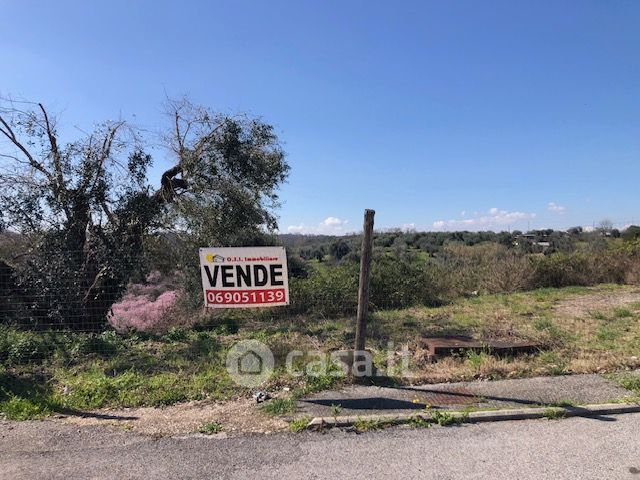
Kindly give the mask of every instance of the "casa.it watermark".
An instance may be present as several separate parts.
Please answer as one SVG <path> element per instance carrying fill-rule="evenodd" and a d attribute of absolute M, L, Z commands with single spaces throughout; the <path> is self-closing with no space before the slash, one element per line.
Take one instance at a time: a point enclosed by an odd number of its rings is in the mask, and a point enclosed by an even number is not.
<path fill-rule="evenodd" d="M 372 353 L 367 351 L 340 350 L 328 352 L 317 350 L 291 350 L 286 356 L 284 364 L 285 371 L 290 375 L 296 377 L 321 377 L 325 376 L 342 377 L 349 375 L 355 377 L 390 376 L 408 378 L 413 376 L 410 370 L 410 354 L 408 345 L 403 345 L 398 350 L 393 342 L 388 342 L 385 355 L 377 357 L 375 363 Z M 252 388 L 258 387 L 270 379 L 275 369 L 275 361 L 273 353 L 269 347 L 263 343 L 256 340 L 244 340 L 233 345 L 226 356 L 226 368 L 232 380 L 239 385 Z"/>

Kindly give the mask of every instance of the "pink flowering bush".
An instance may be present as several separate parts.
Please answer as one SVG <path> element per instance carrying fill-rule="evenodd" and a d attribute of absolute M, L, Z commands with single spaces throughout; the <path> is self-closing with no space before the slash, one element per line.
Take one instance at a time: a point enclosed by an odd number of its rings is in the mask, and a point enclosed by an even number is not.
<path fill-rule="evenodd" d="M 128 293 L 124 296 L 122 300 L 112 306 L 111 313 L 109 316 L 109 323 L 118 331 L 136 330 L 141 331 L 154 331 L 163 330 L 169 321 L 168 316 L 175 304 L 178 295 L 176 291 L 167 291 L 159 295 L 155 300 L 147 296 Z"/>
<path fill-rule="evenodd" d="M 165 330 L 172 325 L 172 315 L 179 293 L 171 286 L 162 283 L 157 274 L 153 273 L 146 279 L 147 283 L 130 285 L 124 297 L 118 302 L 112 305 L 108 320 L 111 325 L 118 331 L 122 332 L 132 330 L 151 332 L 156 332 Z"/>

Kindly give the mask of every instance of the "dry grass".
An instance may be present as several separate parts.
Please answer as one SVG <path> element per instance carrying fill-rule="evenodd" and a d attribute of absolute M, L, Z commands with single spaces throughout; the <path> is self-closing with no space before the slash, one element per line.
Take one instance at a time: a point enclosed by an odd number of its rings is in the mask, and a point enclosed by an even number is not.
<path fill-rule="evenodd" d="M 607 372 L 640 366 L 640 288 L 608 284 L 596 287 L 587 287 L 537 290 L 532 292 L 487 296 L 463 300 L 447 306 L 433 309 L 420 308 L 381 313 L 376 316 L 377 325 L 375 329 L 377 347 L 381 349 L 386 341 L 405 342 L 428 336 L 459 334 L 482 338 L 537 341 L 548 347 L 536 354 L 509 358 L 498 358 L 485 354 L 445 358 L 436 363 L 425 363 L 423 352 L 415 348 L 413 362 L 418 377 L 410 381 L 434 382 L 462 380 L 477 378 L 507 378 L 553 374 Z"/>
<path fill-rule="evenodd" d="M 413 378 L 397 378 L 398 382 L 427 383 L 476 379 L 490 379 L 575 373 L 608 372 L 640 367 L 640 289 L 636 286 L 601 285 L 596 287 L 571 287 L 559 289 L 542 289 L 519 293 L 490 295 L 461 299 L 449 305 L 434 308 L 422 307 L 376 312 L 372 316 L 367 329 L 367 345 L 382 368 L 390 353 L 398 357 L 403 345 L 409 345 Z M 326 351 L 351 348 L 353 340 L 353 318 L 322 320 L 301 317 L 299 321 L 283 324 L 252 324 L 252 328 L 258 327 L 269 344 L 279 352 L 275 358 L 282 357 L 288 349 L 316 349 Z M 538 353 L 510 358 L 499 358 L 486 354 L 446 358 L 434 363 L 425 362 L 425 352 L 420 349 L 419 340 L 425 336 L 468 335 L 476 338 L 539 342 L 546 347 Z M 279 378 L 286 383 L 286 376 Z"/>
<path fill-rule="evenodd" d="M 383 368 L 389 355 L 398 357 L 403 345 L 409 346 L 412 377 L 399 376 L 397 371 L 389 373 L 397 382 L 426 383 L 594 372 L 603 373 L 640 367 L 640 287 L 603 285 L 595 287 L 573 287 L 561 289 L 544 289 L 521 293 L 490 295 L 461 299 L 449 305 L 435 308 L 423 307 L 375 312 L 368 325 L 367 346 L 373 353 L 377 368 Z M 235 398 L 249 411 L 250 391 L 234 386 L 224 368 L 225 351 L 238 340 L 253 338 L 270 345 L 276 360 L 276 374 L 264 388 L 272 392 L 291 391 L 316 391 L 332 387 L 336 379 L 331 376 L 297 376 L 286 373 L 284 366 L 287 354 L 293 350 L 329 352 L 353 347 L 354 318 L 320 319 L 303 316 L 296 319 L 282 320 L 255 318 L 248 321 L 218 325 L 215 330 L 203 332 L 172 331 L 160 339 L 136 340 L 113 338 L 116 343 L 111 356 L 96 358 L 80 354 L 77 365 L 52 367 L 51 391 L 42 391 L 44 403 L 13 390 L 5 403 L 17 400 L 46 406 L 42 412 L 56 411 L 54 400 L 81 410 L 107 407 L 167 405 L 201 398 L 223 400 Z M 428 363 L 419 345 L 420 338 L 452 334 L 486 338 L 536 341 L 547 346 L 539 353 L 501 359 L 483 352 L 442 359 L 436 363 Z M 202 421 L 219 421 L 228 433 L 238 412 L 227 415 L 211 402 L 211 415 L 204 418 L 191 416 L 198 408 L 180 411 L 184 421 L 175 431 L 196 428 Z M 301 371 L 319 359 L 310 353 L 297 359 L 296 370 Z M 42 415 L 40 410 L 22 412 L 24 406 L 12 404 L 15 410 L 22 410 L 9 418 L 28 418 Z M 128 355 L 137 353 L 141 363 L 139 367 L 133 366 Z M 148 431 L 165 431 L 149 419 Z M 135 413 L 142 416 L 155 410 L 140 408 Z M 233 413 L 233 401 L 222 410 Z M 265 429 L 273 430 L 284 426 L 268 424 Z M 69 387 L 69 394 L 60 394 L 62 387 Z M 4 372 L 12 378 L 20 372 Z M 133 422 L 131 428 L 144 428 Z M 178 411 L 166 409 L 172 415 Z"/>

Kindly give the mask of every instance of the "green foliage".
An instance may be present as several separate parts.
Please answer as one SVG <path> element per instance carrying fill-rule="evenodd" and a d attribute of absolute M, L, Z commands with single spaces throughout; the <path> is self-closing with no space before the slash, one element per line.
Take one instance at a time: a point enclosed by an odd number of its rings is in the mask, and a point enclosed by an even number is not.
<path fill-rule="evenodd" d="M 225 399 L 238 394 L 239 388 L 228 376 L 216 334 L 211 332 L 190 332 L 181 340 L 170 341 L 165 338 L 134 335 L 123 337 L 112 332 L 100 334 L 49 334 L 11 330 L 0 327 L 0 346 L 4 349 L 0 358 L 0 412 L 12 418 L 35 418 L 66 409 L 83 410 L 110 407 L 161 406 L 179 402 L 206 398 Z M 11 373 L 2 369 L 2 363 L 11 367 Z M 34 349 L 40 357 L 34 359 Z"/>
<path fill-rule="evenodd" d="M 47 406 L 46 402 L 42 402 L 32 399 L 27 399 L 15 396 L 11 396 L 6 400 L 0 400 L 0 414 L 10 420 L 25 420 L 42 418 L 51 414 L 51 409 Z"/>
<path fill-rule="evenodd" d="M 546 408 L 543 412 L 543 417 L 548 419 L 551 420 L 556 420 L 564 418 L 566 414 L 563 409 L 554 407 L 548 407 L 550 408 Z"/>
<path fill-rule="evenodd" d="M 163 339 L 170 342 L 180 341 L 184 341 L 187 337 L 187 331 L 182 328 L 177 327 L 173 327 L 163 335 Z"/>
<path fill-rule="evenodd" d="M 25 365 L 31 363 L 40 363 L 55 358 L 60 358 L 69 361 L 82 359 L 91 356 L 97 356 L 108 357 L 114 355 L 125 347 L 123 340 L 115 331 L 106 331 L 99 334 L 93 333 L 76 333 L 34 332 L 18 330 L 0 326 L 0 364 L 11 366 Z"/>
<path fill-rule="evenodd" d="M 275 398 L 270 400 L 263 404 L 262 409 L 265 412 L 272 415 L 284 415 L 294 413 L 296 408 L 295 401 L 294 397 L 286 397 L 282 398 Z"/>
<path fill-rule="evenodd" d="M 623 387 L 633 392 L 640 397 L 640 374 L 628 373 L 620 373 L 611 375 L 609 377 Z"/>
<path fill-rule="evenodd" d="M 606 320 L 607 318 L 607 316 L 603 313 L 599 311 L 592 311 L 594 312 L 590 312 L 590 316 L 598 320 Z"/>
<path fill-rule="evenodd" d="M 584 285 L 589 284 L 588 273 L 590 266 L 587 261 L 587 257 L 583 255 L 571 255 L 562 253 L 558 253 L 549 256 L 538 258 L 536 265 L 535 284 L 539 287 L 551 287 L 558 288 L 573 285 Z"/>
<path fill-rule="evenodd" d="M 613 312 L 615 317 L 620 318 L 625 318 L 632 317 L 633 315 L 631 311 L 629 309 L 621 307 L 616 307 Z"/>
<path fill-rule="evenodd" d="M 387 257 L 375 258 L 372 266 L 370 286 L 370 302 L 375 309 L 396 308 L 420 304 L 427 305 L 436 305 L 440 303 L 439 295 L 441 291 L 440 285 L 437 284 L 433 265 L 423 266 L 415 262 L 411 263 Z"/>
<path fill-rule="evenodd" d="M 430 420 L 424 418 L 423 416 L 419 415 L 415 415 L 410 417 L 407 423 L 410 427 L 415 428 L 427 428 L 431 427 L 432 423 Z"/>
<path fill-rule="evenodd" d="M 309 274 L 309 267 L 306 262 L 302 257 L 296 255 L 292 255 L 287 251 L 287 265 L 290 278 L 306 278 Z"/>
<path fill-rule="evenodd" d="M 539 288 L 594 285 L 601 283 L 634 283 L 640 276 L 640 242 L 636 248 L 634 242 L 621 243 L 616 240 L 577 230 L 572 234 L 547 230 L 531 232 L 532 242 L 545 241 L 552 245 L 544 250 L 544 254 L 531 255 L 527 250 L 515 245 L 524 241 L 519 232 L 497 234 L 490 232 L 425 232 L 421 233 L 377 232 L 374 238 L 374 256 L 372 264 L 371 305 L 375 308 L 401 308 L 413 305 L 438 305 L 472 292 L 485 293 L 508 293 Z M 288 246 L 295 252 L 297 248 L 305 258 L 312 258 L 311 251 L 323 248 L 328 249 L 332 242 L 338 242 L 326 236 L 306 237 L 284 235 L 280 237 L 286 245 L 291 237 L 296 243 Z M 352 252 L 358 251 L 361 240 L 360 236 L 340 237 L 339 242 L 348 244 Z M 347 266 L 354 262 L 340 262 L 339 266 L 330 266 L 323 269 L 324 273 Z M 354 267 L 352 274 L 357 279 L 357 271 Z M 421 250 L 428 255 L 418 255 Z M 304 247 L 298 247 L 300 241 Z"/>
<path fill-rule="evenodd" d="M 198 432 L 202 434 L 209 435 L 220 433 L 223 429 L 223 425 L 219 423 L 214 421 L 215 422 L 208 422 L 203 424 L 198 428 Z"/>
<path fill-rule="evenodd" d="M 442 410 L 435 409 L 431 411 L 431 420 L 441 426 L 445 426 L 456 425 L 463 423 L 464 419 L 460 417 L 454 415 L 449 412 Z"/>
<path fill-rule="evenodd" d="M 0 326 L 0 364 L 11 365 L 23 365 L 32 362 L 40 362 L 51 354 L 55 347 L 46 337 L 32 332 L 22 332 Z"/>
<path fill-rule="evenodd" d="M 291 432 L 298 432 L 306 429 L 310 421 L 310 418 L 305 416 L 306 417 L 302 417 L 294 419 L 289 422 L 289 428 Z"/>
<path fill-rule="evenodd" d="M 329 247 L 329 251 L 332 256 L 337 260 L 339 260 L 346 256 L 351 250 L 350 246 L 346 241 L 342 239 L 338 239 L 332 243 Z"/>
<path fill-rule="evenodd" d="M 535 262 L 535 273 L 533 283 L 536 287 L 552 287 L 557 288 L 575 285 L 594 285 L 600 283 L 624 283 L 629 266 L 626 256 L 610 250 L 596 254 L 587 252 L 577 252 L 573 254 L 559 253 L 537 258 Z"/>
<path fill-rule="evenodd" d="M 622 332 L 614 328 L 606 326 L 602 326 L 597 330 L 596 334 L 596 338 L 601 341 L 613 341 L 621 337 Z"/>
<path fill-rule="evenodd" d="M 628 227 L 627 227 L 622 234 L 622 238 L 626 241 L 632 241 L 640 239 L 640 226 L 632 225 Z"/>
<path fill-rule="evenodd" d="M 570 332 L 564 330 L 556 325 L 551 319 L 544 317 L 538 318 L 533 321 L 533 327 L 538 331 L 543 332 L 547 334 L 552 343 L 556 343 L 561 344 L 565 342 L 571 341 L 573 337 Z"/>
<path fill-rule="evenodd" d="M 414 305 L 436 305 L 441 303 L 442 288 L 439 284 L 440 270 L 434 265 L 421 265 L 397 260 L 386 257 L 380 257 L 373 261 L 370 284 L 370 305 L 372 309 L 398 308 Z M 357 308 L 357 294 L 359 269 L 357 264 L 349 263 L 325 269 L 315 270 L 305 279 L 294 278 L 290 280 L 291 304 L 288 313 L 309 313 L 327 317 L 354 314 Z"/>
<path fill-rule="evenodd" d="M 122 342 L 115 331 L 106 331 L 99 334 L 82 334 L 74 335 L 70 340 L 70 344 L 66 349 L 72 356 L 79 357 L 87 356 L 93 354 L 104 356 L 109 356 L 113 355 L 123 347 Z"/>
<path fill-rule="evenodd" d="M 357 305 L 358 269 L 356 265 L 350 266 L 340 266 L 330 269 L 316 270 L 305 279 L 293 278 L 290 282 L 291 306 L 288 310 L 292 313 L 311 313 L 323 316 L 331 316 L 355 313 Z"/>
<path fill-rule="evenodd" d="M 394 423 L 390 421 L 378 420 L 374 420 L 364 419 L 358 418 L 354 423 L 354 427 L 356 431 L 360 433 L 364 432 L 380 430 L 388 427 L 393 425 Z"/>
<path fill-rule="evenodd" d="M 225 312 L 222 316 L 216 315 L 211 315 L 207 318 L 201 320 L 194 324 L 193 329 L 197 332 L 204 332 L 211 331 L 221 335 L 226 334 L 234 334 L 238 332 L 240 327 L 240 320 L 238 312 L 231 311 Z"/>
<path fill-rule="evenodd" d="M 168 405 L 182 401 L 225 397 L 234 390 L 234 383 L 228 378 L 223 365 L 201 365 L 200 371 L 189 374 L 169 371 L 154 373 L 131 369 L 115 375 L 110 375 L 95 367 L 85 371 L 57 371 L 55 381 L 66 388 L 67 393 L 58 400 L 65 407 L 82 410 L 99 408 L 107 406 L 127 407 Z"/>
<path fill-rule="evenodd" d="M 12 373 L 7 372 L 0 367 L 0 415 L 12 420 L 23 420 L 35 418 L 42 418 L 60 409 L 60 405 L 55 399 L 50 386 L 41 376 L 33 375 L 24 375 L 18 376 Z"/>
<path fill-rule="evenodd" d="M 478 368 L 491 356 L 484 352 L 477 352 L 472 350 L 468 350 L 465 355 L 465 363 L 466 363 L 474 368 Z"/>

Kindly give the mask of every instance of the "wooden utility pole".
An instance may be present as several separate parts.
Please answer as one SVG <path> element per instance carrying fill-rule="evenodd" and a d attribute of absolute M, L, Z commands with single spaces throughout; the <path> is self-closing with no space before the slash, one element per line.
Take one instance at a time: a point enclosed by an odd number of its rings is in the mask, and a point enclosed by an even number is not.
<path fill-rule="evenodd" d="M 360 269 L 356 329 L 354 362 L 360 361 L 362 356 L 359 352 L 364 351 L 365 347 L 366 327 L 368 312 L 370 269 L 373 244 L 374 210 L 366 209 L 364 215 L 364 222 Z"/>

